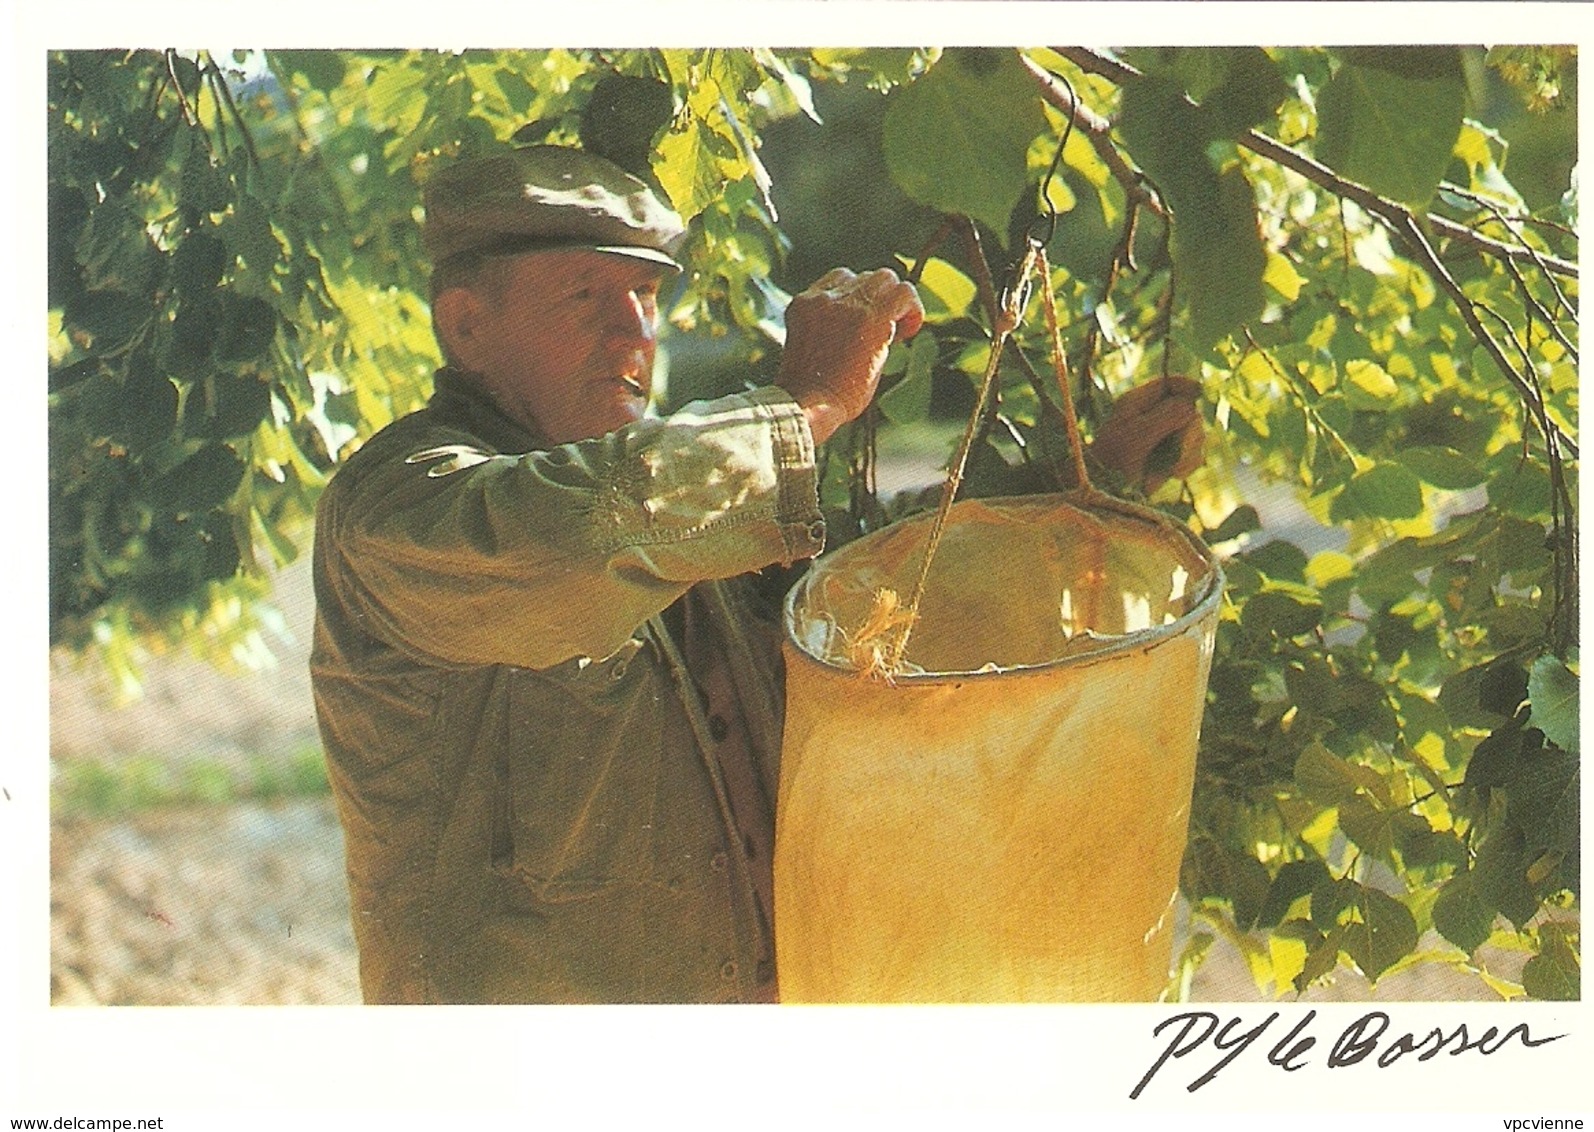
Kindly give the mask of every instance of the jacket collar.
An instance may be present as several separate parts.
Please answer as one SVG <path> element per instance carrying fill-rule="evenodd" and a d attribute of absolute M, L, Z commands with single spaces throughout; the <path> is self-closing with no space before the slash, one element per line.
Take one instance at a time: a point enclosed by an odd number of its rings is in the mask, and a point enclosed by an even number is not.
<path fill-rule="evenodd" d="M 550 447 L 545 438 L 537 432 L 526 428 L 503 412 L 472 374 L 450 367 L 445 367 L 435 373 L 433 394 L 427 405 L 428 412 L 448 424 L 463 428 L 501 452 L 520 453 Z"/>

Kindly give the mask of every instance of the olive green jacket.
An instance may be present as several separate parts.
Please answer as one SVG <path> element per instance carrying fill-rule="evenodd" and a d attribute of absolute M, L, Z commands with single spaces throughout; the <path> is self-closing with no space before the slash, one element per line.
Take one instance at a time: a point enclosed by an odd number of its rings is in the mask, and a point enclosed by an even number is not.
<path fill-rule="evenodd" d="M 367 1002 L 739 1001 L 771 997 L 773 952 L 758 890 L 767 890 L 780 731 L 780 672 L 773 620 L 761 620 L 743 584 L 712 582 L 815 554 L 822 546 L 811 437 L 799 408 L 777 388 L 695 404 L 669 418 L 642 421 L 598 440 L 548 447 L 506 418 L 460 374 L 441 372 L 430 405 L 379 432 L 338 471 L 318 506 L 314 571 L 317 617 L 311 667 L 318 717 L 343 828 L 363 991 Z M 724 659 L 718 684 L 735 703 L 715 703 L 682 657 Z M 658 616 L 689 592 L 694 640 L 685 641 Z M 754 768 L 738 776 L 722 751 L 744 738 Z"/>

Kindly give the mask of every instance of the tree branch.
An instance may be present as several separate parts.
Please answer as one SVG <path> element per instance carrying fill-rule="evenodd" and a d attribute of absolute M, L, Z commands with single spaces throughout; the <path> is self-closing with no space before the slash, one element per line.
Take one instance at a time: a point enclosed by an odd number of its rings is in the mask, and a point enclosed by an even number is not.
<path fill-rule="evenodd" d="M 1401 216 L 1412 216 L 1410 210 L 1340 176 L 1328 167 L 1290 147 L 1255 130 L 1249 130 L 1235 139 L 1238 144 L 1292 171 L 1379 216 L 1398 228 Z M 1466 243 L 1498 257 L 1534 259 L 1545 271 L 1576 279 L 1580 271 L 1575 263 L 1485 236 L 1464 225 L 1439 215 L 1427 214 L 1424 219 L 1435 233 Z M 1085 71 L 1122 83 L 1141 77 L 1139 70 L 1086 48 L 1058 47 L 1052 49 Z"/>
<path fill-rule="evenodd" d="M 219 94 L 218 103 L 224 103 L 234 120 L 243 138 L 245 149 L 252 167 L 256 169 L 260 167 L 259 155 L 251 132 L 246 121 L 239 111 L 226 78 L 212 57 L 205 69 L 215 91 Z M 219 110 L 217 115 L 218 123 L 223 120 Z"/>
<path fill-rule="evenodd" d="M 176 71 L 176 49 L 167 49 L 164 54 L 167 73 L 170 79 L 170 83 L 178 101 L 183 119 L 188 125 L 198 128 L 203 133 L 203 127 L 198 115 L 197 105 L 191 110 Z M 207 134 L 206 139 L 208 145 L 209 140 Z"/>
<path fill-rule="evenodd" d="M 1472 301 L 1442 262 L 1423 231 L 1417 218 L 1402 208 L 1403 215 L 1400 232 L 1417 253 L 1417 257 L 1449 296 L 1469 329 L 1513 385 L 1528 406 L 1547 442 L 1553 445 L 1557 443 L 1575 458 L 1579 455 L 1576 443 L 1561 431 L 1549 417 L 1542 400 L 1535 389 L 1513 366 L 1498 343 L 1483 324 Z"/>
<path fill-rule="evenodd" d="M 1521 395 L 1546 441 L 1577 457 L 1578 450 L 1574 441 L 1551 420 L 1531 384 L 1514 367 L 1499 344 L 1482 323 L 1473 304 L 1442 261 L 1423 228 L 1425 222 L 1436 232 L 1469 239 L 1474 243 L 1489 239 L 1442 217 L 1424 216 L 1421 221 L 1411 210 L 1335 173 L 1332 169 L 1252 129 L 1236 139 L 1240 145 L 1293 171 L 1344 199 L 1351 200 L 1384 223 L 1410 247 L 1415 257 L 1450 297 L 1470 331 Z M 1063 47 L 1053 49 L 1082 69 L 1122 83 L 1140 78 L 1140 71 L 1088 49 Z M 1537 254 L 1489 240 L 1500 254 L 1533 257 Z M 1575 265 L 1565 264 L 1575 278 Z M 1551 257 L 1537 257 L 1548 264 Z"/>
<path fill-rule="evenodd" d="M 1071 96 L 1070 90 L 1044 68 L 1020 53 L 1020 59 L 1040 84 L 1044 100 L 1073 120 L 1075 127 L 1083 132 L 1115 178 L 1123 187 L 1132 205 L 1138 202 L 1159 216 L 1167 216 L 1162 202 L 1150 188 L 1141 174 L 1131 167 L 1110 138 L 1111 123 Z"/>
<path fill-rule="evenodd" d="M 1488 198 L 1457 186 L 1441 182 L 1441 189 L 1470 200 L 1489 212 L 1514 237 L 1526 253 L 1540 269 L 1549 288 L 1553 292 L 1560 307 L 1576 322 L 1577 311 L 1557 283 L 1552 271 L 1545 261 L 1544 254 L 1528 244 L 1524 233 L 1513 226 L 1513 221 L 1520 223 L 1526 218 L 1508 216 L 1496 203 Z M 1505 263 L 1516 274 L 1515 262 L 1508 258 Z M 1569 233 L 1575 239 L 1575 233 Z"/>

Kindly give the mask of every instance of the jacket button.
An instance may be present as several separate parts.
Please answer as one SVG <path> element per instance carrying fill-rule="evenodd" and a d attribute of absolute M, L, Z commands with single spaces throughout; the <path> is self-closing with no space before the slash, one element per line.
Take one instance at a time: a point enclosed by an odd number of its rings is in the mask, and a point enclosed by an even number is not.
<path fill-rule="evenodd" d="M 810 524 L 807 530 L 807 533 L 810 539 L 817 542 L 823 540 L 826 534 L 826 524 L 821 520 Z"/>
<path fill-rule="evenodd" d="M 628 662 L 623 660 L 615 663 L 611 669 L 611 679 L 617 682 L 624 678 L 628 669 Z"/>
<path fill-rule="evenodd" d="M 710 735 L 715 742 L 723 742 L 727 737 L 729 730 L 728 724 L 724 717 L 716 713 L 710 717 L 708 722 Z"/>
<path fill-rule="evenodd" d="M 725 872 L 728 862 L 727 853 L 719 852 L 713 856 L 710 863 L 713 871 L 718 872 Z"/>
<path fill-rule="evenodd" d="M 720 970 L 721 978 L 728 981 L 735 979 L 738 973 L 738 964 L 733 960 L 728 960 L 722 966 Z"/>

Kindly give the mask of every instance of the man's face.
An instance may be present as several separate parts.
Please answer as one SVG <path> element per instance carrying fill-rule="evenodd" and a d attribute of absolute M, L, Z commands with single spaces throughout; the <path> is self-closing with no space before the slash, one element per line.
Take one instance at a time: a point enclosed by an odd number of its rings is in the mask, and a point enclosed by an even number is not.
<path fill-rule="evenodd" d="M 584 250 L 560 250 L 522 254 L 503 264 L 498 286 L 478 295 L 478 314 L 471 331 L 474 344 L 471 361 L 501 408 L 557 444 L 599 437 L 641 418 L 649 399 L 656 347 L 657 297 L 663 266 L 621 255 Z"/>

